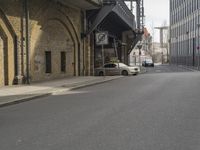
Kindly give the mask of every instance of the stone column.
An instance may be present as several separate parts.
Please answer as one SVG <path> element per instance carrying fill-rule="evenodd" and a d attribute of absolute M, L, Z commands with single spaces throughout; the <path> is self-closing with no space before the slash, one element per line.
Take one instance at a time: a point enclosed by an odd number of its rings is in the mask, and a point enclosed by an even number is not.
<path fill-rule="evenodd" d="M 4 82 L 4 62 L 3 64 L 4 60 L 3 47 L 3 41 L 0 35 L 0 88 L 2 85 L 3 87 L 5 83 Z"/>
<path fill-rule="evenodd" d="M 23 47 L 23 42 L 21 40 L 17 39 L 17 63 L 18 61 L 17 66 L 17 71 L 18 69 L 17 76 L 15 78 L 15 84 L 23 84 L 24 82 L 24 77 L 22 73 L 23 73 L 22 68 L 23 70 L 23 58 L 24 60 L 23 55 L 22 48 L 20 47 Z"/>

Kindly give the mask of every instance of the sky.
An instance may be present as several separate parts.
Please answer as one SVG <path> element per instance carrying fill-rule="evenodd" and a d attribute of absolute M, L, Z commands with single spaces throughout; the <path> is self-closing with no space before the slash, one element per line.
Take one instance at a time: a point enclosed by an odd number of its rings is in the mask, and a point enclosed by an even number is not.
<path fill-rule="evenodd" d="M 154 28 L 154 27 L 158 27 L 164 25 L 166 22 L 168 26 L 169 24 L 169 0 L 144 0 L 144 4 L 145 18 L 145 24 L 147 28 L 152 35 L 154 34 L 154 41 L 158 42 L 159 40 L 159 31 L 155 29 Z"/>
<path fill-rule="evenodd" d="M 155 42 L 159 42 L 159 30 L 154 29 L 154 27 L 159 27 L 165 25 L 169 25 L 169 0 L 144 0 L 145 22 L 145 26 L 153 37 L 153 38 Z M 128 6 L 130 6 L 130 3 L 127 3 Z"/>

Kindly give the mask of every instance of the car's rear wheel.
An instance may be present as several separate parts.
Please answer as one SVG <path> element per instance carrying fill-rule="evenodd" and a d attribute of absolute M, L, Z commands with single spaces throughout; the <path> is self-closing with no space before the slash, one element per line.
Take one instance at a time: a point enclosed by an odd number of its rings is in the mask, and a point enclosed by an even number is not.
<path fill-rule="evenodd" d="M 122 73 L 123 76 L 128 76 L 128 72 L 125 70 L 123 70 Z"/>
<path fill-rule="evenodd" d="M 101 72 L 99 72 L 99 76 L 104 76 L 104 74 L 101 70 Z"/>

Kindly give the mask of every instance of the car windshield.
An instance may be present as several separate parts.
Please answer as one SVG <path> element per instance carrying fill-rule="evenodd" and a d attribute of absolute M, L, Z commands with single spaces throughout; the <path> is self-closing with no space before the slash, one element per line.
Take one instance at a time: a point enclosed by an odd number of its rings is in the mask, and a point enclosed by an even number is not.
<path fill-rule="evenodd" d="M 154 61 L 150 60 L 146 60 L 147 63 L 152 63 Z"/>
<path fill-rule="evenodd" d="M 119 67 L 129 67 L 127 65 L 122 63 L 118 63 L 119 65 Z"/>

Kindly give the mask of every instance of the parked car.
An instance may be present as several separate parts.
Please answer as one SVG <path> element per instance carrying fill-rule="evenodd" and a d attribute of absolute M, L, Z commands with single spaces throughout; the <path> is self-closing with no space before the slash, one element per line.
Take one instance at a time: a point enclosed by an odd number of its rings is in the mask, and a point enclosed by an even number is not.
<path fill-rule="evenodd" d="M 105 76 L 121 75 L 125 76 L 132 75 L 136 75 L 140 72 L 140 68 L 137 66 L 130 66 L 132 67 L 125 65 L 127 64 L 121 63 L 108 63 L 106 64 L 102 67 L 96 68 L 95 71 L 96 75 L 101 76 L 107 75 Z"/>
<path fill-rule="evenodd" d="M 147 67 L 154 67 L 154 62 L 150 59 L 148 59 L 142 62 L 142 66 Z"/>

